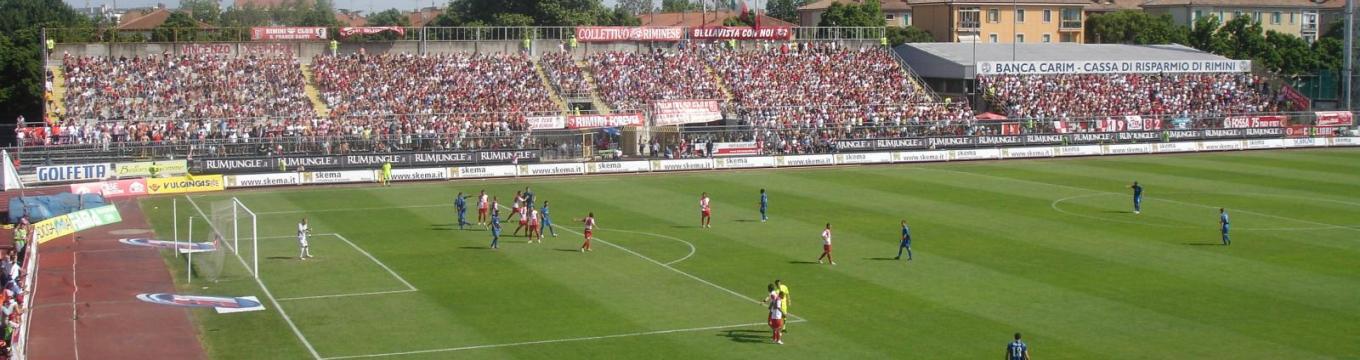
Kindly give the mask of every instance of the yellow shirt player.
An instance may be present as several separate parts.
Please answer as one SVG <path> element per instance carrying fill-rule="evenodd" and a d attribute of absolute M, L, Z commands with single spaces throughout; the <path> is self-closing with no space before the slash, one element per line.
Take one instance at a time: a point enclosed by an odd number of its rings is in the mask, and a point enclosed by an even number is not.
<path fill-rule="evenodd" d="M 390 186 L 391 176 L 392 170 L 392 166 L 390 162 L 384 162 L 382 166 L 382 182 L 384 186 Z"/>
<path fill-rule="evenodd" d="M 782 281 L 778 279 L 774 281 L 781 299 L 780 304 L 780 311 L 787 316 L 788 312 L 788 307 L 791 301 L 788 287 L 782 283 Z M 787 326 L 786 324 L 781 331 L 786 333 Z M 789 323 L 786 320 L 785 324 Z"/>

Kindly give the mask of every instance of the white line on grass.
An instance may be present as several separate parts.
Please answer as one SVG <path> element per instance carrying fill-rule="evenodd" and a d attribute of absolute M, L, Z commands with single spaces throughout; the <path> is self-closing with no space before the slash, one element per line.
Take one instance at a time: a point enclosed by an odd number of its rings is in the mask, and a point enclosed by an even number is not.
<path fill-rule="evenodd" d="M 276 298 L 272 294 L 264 283 L 257 277 L 252 276 L 266 297 L 289 326 L 293 332 L 304 345 L 314 359 L 322 359 L 316 349 L 306 338 L 300 330 L 283 309 Z M 209 219 L 210 217 L 206 215 L 191 197 L 186 196 L 189 202 L 204 219 Z M 237 257 L 243 267 L 250 270 L 250 267 L 237 251 Z M 210 220 L 208 223 L 215 231 L 220 232 Z"/>
<path fill-rule="evenodd" d="M 696 252 L 696 247 L 691 243 L 685 240 L 670 236 L 660 234 L 645 232 L 626 230 L 612 229 L 612 228 L 607 231 L 630 233 L 652 236 L 677 241 L 686 244 L 689 248 L 689 253 L 682 258 L 665 263 L 665 265 L 670 265 L 681 262 L 693 256 Z M 604 228 L 600 229 L 604 231 Z"/>
<path fill-rule="evenodd" d="M 519 346 L 571 342 L 642 336 L 688 332 L 737 328 L 765 325 L 767 323 L 750 323 L 744 324 L 665 330 L 596 336 L 522 342 L 445 348 L 376 354 L 357 355 L 330 357 L 321 360 L 331 360 L 380 357 L 422 354 L 468 350 Z M 792 323 L 805 322 L 799 319 L 788 321 Z"/>
<path fill-rule="evenodd" d="M 305 300 L 314 299 L 333 298 L 376 295 L 393 294 L 401 293 L 416 292 L 416 289 L 407 289 L 403 290 L 381 291 L 376 292 L 356 293 L 337 294 L 329 295 L 305 296 L 300 297 L 282 298 L 278 299 L 278 301 L 286 301 Z"/>
<path fill-rule="evenodd" d="M 449 207 L 453 207 L 453 204 L 432 204 L 430 205 L 411 205 L 395 207 L 378 207 L 356 208 L 339 208 L 312 210 L 294 210 L 280 211 L 260 212 L 259 215 L 278 214 L 312 213 L 325 212 L 342 212 L 368 210 L 375 210 L 416 208 Z"/>
<path fill-rule="evenodd" d="M 372 255 L 355 244 L 340 234 L 333 234 L 376 263 L 397 279 L 402 283 L 407 286 L 409 290 L 414 291 L 419 290 L 412 285 L 406 280 L 386 265 L 377 259 Z"/>

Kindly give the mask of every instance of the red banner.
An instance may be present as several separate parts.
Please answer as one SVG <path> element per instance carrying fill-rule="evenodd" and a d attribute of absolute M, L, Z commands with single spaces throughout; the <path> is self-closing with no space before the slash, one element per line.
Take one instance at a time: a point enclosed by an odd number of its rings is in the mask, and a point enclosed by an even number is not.
<path fill-rule="evenodd" d="M 742 40 L 788 40 L 792 38 L 793 32 L 792 27 L 762 27 L 758 28 L 750 27 L 709 27 L 705 28 L 690 28 L 690 37 L 694 39 L 717 40 L 725 40 L 729 39 Z"/>
<path fill-rule="evenodd" d="M 1223 127 L 1228 128 L 1256 128 L 1279 127 L 1283 127 L 1286 119 L 1284 116 L 1247 116 L 1243 117 L 1228 117 L 1224 119 Z"/>
<path fill-rule="evenodd" d="M 760 152 L 759 144 L 753 140 L 749 142 L 718 142 L 714 143 L 714 152 L 713 156 L 731 156 L 754 155 L 758 155 Z"/>
<path fill-rule="evenodd" d="M 327 33 L 326 28 L 322 27 L 253 27 L 251 32 L 252 40 L 320 40 L 327 39 Z"/>
<path fill-rule="evenodd" d="M 1307 110 L 1311 108 L 1311 101 L 1305 96 L 1290 85 L 1285 85 L 1282 89 L 1285 98 L 1295 105 L 1295 110 Z"/>
<path fill-rule="evenodd" d="M 717 100 L 659 100 L 653 103 L 655 126 L 664 126 L 694 123 L 704 123 L 721 120 L 722 116 Z"/>
<path fill-rule="evenodd" d="M 634 41 L 662 41 L 673 42 L 680 41 L 684 35 L 684 28 L 676 27 L 577 27 L 575 35 L 578 41 L 589 42 Z"/>
<path fill-rule="evenodd" d="M 385 26 L 383 27 L 344 27 L 340 29 L 339 34 L 340 38 L 347 38 L 356 35 L 369 35 L 389 31 L 395 33 L 399 36 L 404 36 L 406 30 L 402 27 L 394 26 Z"/>
<path fill-rule="evenodd" d="M 1316 112 L 1316 126 L 1351 126 L 1353 122 L 1353 116 L 1350 112 L 1340 111 L 1328 111 L 1324 112 Z"/>
<path fill-rule="evenodd" d="M 148 193 L 145 179 L 129 179 L 123 180 L 74 184 L 70 185 L 70 191 L 75 194 L 98 194 L 106 198 L 113 198 L 146 195 Z"/>
<path fill-rule="evenodd" d="M 1293 138 L 1304 137 L 1330 137 L 1337 136 L 1340 129 L 1340 127 L 1315 127 L 1304 125 L 1294 125 L 1286 127 L 1286 135 Z"/>
<path fill-rule="evenodd" d="M 1144 131 L 1162 130 L 1163 123 L 1161 119 L 1145 119 L 1140 116 L 1124 116 L 1123 119 L 1117 119 L 1109 118 L 1096 121 L 1096 128 L 1102 132 Z"/>
<path fill-rule="evenodd" d="M 627 126 L 639 126 L 643 125 L 643 118 L 641 114 L 618 114 L 614 115 L 587 115 L 567 116 L 565 126 L 570 129 L 601 128 Z"/>

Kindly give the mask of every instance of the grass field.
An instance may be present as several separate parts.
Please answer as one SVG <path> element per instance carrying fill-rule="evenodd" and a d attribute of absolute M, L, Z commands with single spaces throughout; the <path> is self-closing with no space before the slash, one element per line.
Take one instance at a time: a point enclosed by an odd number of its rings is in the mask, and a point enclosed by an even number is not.
<path fill-rule="evenodd" d="M 560 359 L 565 358 L 846 358 L 997 358 L 1014 332 L 1023 332 L 1035 359 L 1291 359 L 1358 358 L 1360 345 L 1360 149 L 1333 149 L 808 169 L 450 182 L 376 186 L 278 189 L 193 196 L 193 202 L 207 212 L 211 203 L 235 197 L 260 214 L 261 280 L 287 315 L 288 321 L 233 256 L 226 257 L 222 281 L 204 287 L 183 285 L 185 265 L 170 262 L 184 292 L 262 298 L 268 311 L 221 315 L 201 310 L 195 315 L 210 355 L 219 359 L 388 357 L 405 359 L 490 358 Z M 560 237 L 529 245 L 519 237 L 502 238 L 501 250 L 488 250 L 489 232 L 456 230 L 453 193 L 486 190 L 504 203 L 526 185 L 550 203 Z M 776 277 L 790 286 L 793 322 L 782 346 L 770 344 L 765 310 L 757 301 Z M 170 234 L 170 198 L 150 198 L 141 203 L 163 239 Z M 298 261 L 293 227 L 304 214 L 312 222 L 314 260 Z M 594 253 L 581 253 L 578 218 L 593 210 L 600 223 Z M 916 260 L 895 261 L 900 219 L 911 222 Z M 822 226 L 834 225 L 836 266 L 816 264 Z M 1233 222 L 1233 246 L 1218 246 L 1217 207 L 1227 207 Z M 712 193 L 715 219 L 712 229 L 698 228 L 697 196 Z M 1143 214 L 1131 214 L 1128 184 L 1136 179 L 1146 187 Z M 758 222 L 758 189 L 770 191 L 770 222 Z M 196 213 L 184 198 L 178 198 L 181 215 Z"/>

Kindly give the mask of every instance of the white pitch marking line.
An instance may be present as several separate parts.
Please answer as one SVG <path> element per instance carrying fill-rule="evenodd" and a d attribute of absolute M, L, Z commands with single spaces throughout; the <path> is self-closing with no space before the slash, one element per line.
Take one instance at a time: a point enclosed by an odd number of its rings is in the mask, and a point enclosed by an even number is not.
<path fill-rule="evenodd" d="M 596 336 L 533 341 L 510 343 L 469 346 L 387 353 L 330 357 L 321 360 L 331 360 L 380 357 L 448 352 L 479 349 L 509 347 L 531 345 L 596 340 L 653 335 L 676 333 L 726 329 L 767 325 L 766 323 L 751 323 L 744 324 L 665 330 Z M 806 320 L 799 319 L 788 321 L 792 323 L 806 322 Z"/>
<path fill-rule="evenodd" d="M 989 177 L 999 179 L 1045 185 L 1079 190 L 1097 193 L 1118 194 L 1124 194 L 1115 192 L 1096 190 L 1067 185 L 998 176 L 994 175 L 968 172 L 930 167 L 931 170 L 978 176 Z M 1360 231 L 1360 228 L 1351 227 L 1339 225 L 1292 218 L 1240 209 L 1235 209 L 1236 212 L 1291 221 L 1351 230 Z M 1221 208 L 1218 206 L 1214 206 L 1180 201 L 1167 199 L 1158 199 L 1163 201 L 1198 207 L 1214 209 Z"/>
<path fill-rule="evenodd" d="M 372 255 L 355 244 L 340 234 L 333 234 L 337 237 L 344 241 L 380 266 L 406 286 L 412 291 L 419 290 L 382 262 L 377 259 Z"/>
<path fill-rule="evenodd" d="M 325 212 L 342 212 L 368 210 L 402 209 L 411 208 L 453 207 L 452 204 L 433 204 L 429 205 L 410 205 L 406 206 L 386 207 L 351 208 L 338 208 L 314 210 L 293 210 L 281 211 L 261 212 L 257 215 L 278 214 L 312 213 Z"/>
<path fill-rule="evenodd" d="M 322 359 L 316 349 L 306 338 L 300 330 L 283 309 L 276 298 L 272 294 L 264 283 L 258 278 L 252 277 L 259 286 L 266 297 L 272 304 L 276 310 L 283 318 L 297 337 L 303 343 L 314 359 Z M 206 219 L 210 218 L 201 209 L 191 197 L 186 196 L 186 198 L 201 216 Z M 237 252 L 237 257 L 243 267 L 249 269 L 250 267 L 241 256 Z M 210 220 L 208 224 L 216 231 L 220 232 Z"/>
<path fill-rule="evenodd" d="M 280 301 L 284 301 L 307 300 L 312 299 L 335 298 L 345 297 L 364 296 L 375 295 L 392 294 L 414 292 L 418 290 L 412 289 L 407 289 L 405 290 L 381 291 L 376 292 L 356 293 L 337 294 L 329 295 L 308 296 L 285 298 L 277 299 Z"/>
<path fill-rule="evenodd" d="M 685 240 L 670 236 L 660 234 L 645 232 L 626 230 L 614 229 L 607 229 L 608 231 L 630 233 L 652 236 L 677 241 L 686 244 L 689 248 L 689 253 L 683 257 L 679 259 L 665 263 L 665 265 L 670 265 L 684 261 L 693 256 L 696 252 L 696 247 L 691 243 Z M 601 230 L 606 230 L 605 228 L 601 228 Z"/>

